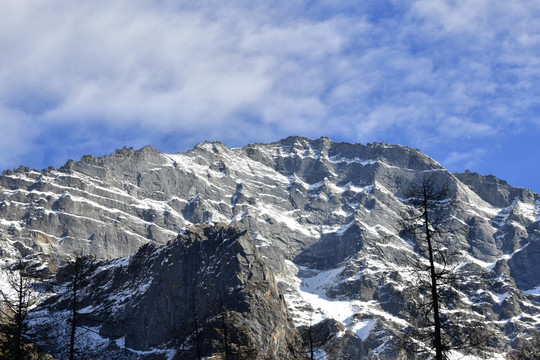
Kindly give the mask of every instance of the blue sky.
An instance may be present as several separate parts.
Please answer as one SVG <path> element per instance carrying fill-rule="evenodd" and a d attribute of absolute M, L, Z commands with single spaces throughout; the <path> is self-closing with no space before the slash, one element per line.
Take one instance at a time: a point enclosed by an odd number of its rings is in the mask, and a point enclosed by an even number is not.
<path fill-rule="evenodd" d="M 452 171 L 472 170 L 483 174 L 493 173 L 511 184 L 540 192 L 540 162 L 538 141 L 540 129 L 540 1 L 459 0 L 267 1 L 92 0 L 21 0 L 0 2 L 0 170 L 24 165 L 39 169 L 63 164 L 68 159 L 78 160 L 83 154 L 104 155 L 124 146 L 139 148 L 147 144 L 165 152 L 186 151 L 203 140 L 218 140 L 235 147 L 254 142 L 271 142 L 293 134 L 316 138 L 326 135 L 335 141 L 396 143 L 418 148 Z"/>

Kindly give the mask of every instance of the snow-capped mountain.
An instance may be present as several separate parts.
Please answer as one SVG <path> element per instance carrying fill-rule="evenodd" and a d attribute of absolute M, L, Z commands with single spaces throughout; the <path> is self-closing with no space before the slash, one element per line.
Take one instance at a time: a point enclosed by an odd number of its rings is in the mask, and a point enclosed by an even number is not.
<path fill-rule="evenodd" d="M 157 335 L 153 323 L 148 311 L 171 320 L 165 323 L 173 327 L 187 311 L 184 303 L 191 303 L 180 294 L 163 306 L 150 307 L 146 305 L 176 281 L 165 274 L 174 269 L 180 278 L 190 269 L 198 275 L 205 265 L 175 254 L 190 252 L 186 242 L 190 233 L 206 233 L 201 237 L 216 242 L 213 230 L 217 226 L 228 234 L 220 242 L 241 237 L 243 246 L 221 254 L 224 259 L 236 259 L 230 278 L 246 274 L 267 279 L 262 292 L 278 299 L 271 309 L 281 309 L 274 314 L 272 326 L 263 311 L 269 307 L 256 296 L 243 295 L 250 312 L 234 311 L 261 336 L 268 336 L 267 329 L 278 326 L 295 338 L 297 331 L 290 327 L 290 317 L 298 329 L 318 322 L 335 335 L 338 351 L 356 360 L 367 356 L 392 359 L 401 356 L 399 335 L 411 320 L 403 305 L 414 297 L 414 278 L 407 269 L 417 245 L 401 235 L 400 221 L 410 185 L 426 177 L 446 183 L 456 203 L 451 214 L 466 230 L 455 235 L 451 247 L 460 254 L 460 267 L 467 276 L 458 290 L 468 305 L 459 311 L 480 313 L 492 330 L 494 356 L 502 356 L 528 332 L 540 326 L 540 265 L 537 260 L 540 249 L 540 196 L 528 190 L 514 188 L 498 178 L 471 173 L 453 174 L 420 151 L 397 145 L 335 143 L 325 137 L 315 140 L 291 137 L 273 144 L 251 144 L 235 150 L 218 143 L 204 143 L 185 153 L 164 154 L 148 146 L 140 150 L 125 149 L 97 158 L 87 155 L 77 162 L 69 160 L 62 168 L 37 171 L 21 167 L 0 176 L 0 249 L 4 263 L 21 256 L 41 261 L 42 269 L 53 274 L 76 254 L 91 255 L 97 262 L 83 300 L 85 311 L 105 322 L 94 325 L 98 334 L 87 333 L 102 351 L 117 351 L 118 358 L 153 356 L 182 358 L 178 346 L 190 336 L 182 334 Z M 43 325 L 69 310 L 65 284 L 59 276 L 54 292 L 38 314 Z M 223 279 L 224 272 L 215 270 L 214 276 L 201 277 L 200 287 L 215 288 L 215 279 Z M 119 317 L 140 331 L 134 334 L 127 327 L 106 325 Z M 221 283 L 222 294 L 209 296 L 213 301 L 240 285 Z M 206 266 L 216 249 L 200 246 Z M 120 299 L 111 311 L 97 306 Z M 254 257 L 247 260 L 239 254 L 249 248 Z M 269 341 L 252 342 L 267 352 Z M 329 359 L 338 358 L 330 350 L 321 348 Z M 288 344 L 280 340 L 282 354 Z M 253 261 L 260 264 L 261 270 L 253 269 Z"/>

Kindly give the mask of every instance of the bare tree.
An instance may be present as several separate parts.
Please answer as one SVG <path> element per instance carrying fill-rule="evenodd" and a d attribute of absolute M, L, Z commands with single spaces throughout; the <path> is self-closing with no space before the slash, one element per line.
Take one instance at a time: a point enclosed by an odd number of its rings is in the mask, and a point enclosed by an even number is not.
<path fill-rule="evenodd" d="M 324 326 L 323 322 L 314 323 L 313 318 L 313 309 L 309 316 L 309 323 L 301 328 L 300 331 L 303 341 L 303 343 L 308 360 L 318 360 L 325 359 L 329 352 L 333 353 L 333 348 L 332 344 L 333 336 L 332 332 Z"/>
<path fill-rule="evenodd" d="M 0 290 L 0 295 L 2 302 L 0 306 L 0 330 L 2 337 L 0 344 L 0 353 L 3 358 L 18 360 L 22 360 L 26 358 L 27 348 L 32 341 L 29 331 L 29 319 L 28 315 L 31 309 L 39 301 L 39 294 L 32 287 L 33 283 L 39 278 L 38 273 L 33 266 L 26 263 L 19 259 L 16 264 L 9 269 L 7 279 L 8 289 Z"/>
<path fill-rule="evenodd" d="M 232 359 L 231 339 L 230 339 L 232 327 L 231 321 L 228 309 L 226 309 L 222 301 L 220 302 L 221 310 L 220 316 L 221 328 L 221 346 L 223 354 L 225 360 L 229 360 Z"/>
<path fill-rule="evenodd" d="M 219 328 L 216 330 L 219 335 L 219 339 L 217 343 L 218 351 L 212 355 L 224 360 L 253 360 L 258 358 L 259 354 L 258 350 L 250 342 L 248 334 L 249 329 L 248 329 L 240 323 L 239 319 L 235 317 L 235 313 L 227 308 L 224 304 L 222 298 L 218 301 L 219 311 L 218 317 L 219 323 Z"/>
<path fill-rule="evenodd" d="M 192 302 L 190 315 L 187 316 L 184 322 L 179 323 L 178 327 L 174 330 L 175 334 L 174 336 L 177 342 L 178 346 L 176 358 L 190 360 L 201 360 L 205 358 L 205 354 L 209 351 L 209 340 L 206 334 L 211 329 L 207 329 L 208 325 L 204 320 L 204 316 L 201 312 L 197 290 L 192 295 Z M 167 296 L 174 297 L 178 302 L 185 301 L 180 295 L 169 292 Z"/>
<path fill-rule="evenodd" d="M 69 358 L 71 360 L 75 360 L 75 341 L 76 335 L 77 323 L 79 319 L 78 304 L 78 289 L 81 276 L 81 265 L 82 259 L 78 255 L 75 259 L 73 266 L 73 278 L 71 283 L 72 303 L 72 309 L 70 323 L 70 335 Z"/>
<path fill-rule="evenodd" d="M 342 324 L 333 319 L 326 318 L 318 322 L 314 321 L 314 315 L 316 310 L 310 307 L 309 312 L 308 323 L 299 327 L 298 330 L 302 341 L 297 348 L 298 360 L 322 360 L 326 359 L 341 360 L 351 360 L 354 355 L 350 354 L 348 350 L 344 348 L 343 336 L 337 336 L 346 329 Z"/>
<path fill-rule="evenodd" d="M 196 295 L 193 307 L 193 314 L 192 323 L 193 333 L 192 337 L 193 343 L 193 358 L 197 360 L 202 360 L 203 356 L 203 338 L 201 330 L 201 326 L 199 318 L 197 303 L 197 297 Z"/>
<path fill-rule="evenodd" d="M 458 283 L 467 275 L 460 272 L 459 266 L 461 259 L 457 251 L 453 251 L 451 243 L 465 228 L 454 220 L 451 212 L 455 203 L 446 184 L 437 184 L 430 178 L 424 178 L 422 181 L 411 186 L 406 199 L 409 209 L 402 219 L 402 236 L 412 237 L 415 242 L 418 256 L 413 265 L 418 282 L 418 301 L 410 310 L 413 323 L 408 330 L 408 347 L 416 352 L 433 352 L 436 360 L 444 360 L 450 350 L 460 350 L 480 356 L 489 354 L 487 347 L 488 333 L 484 326 L 480 315 L 469 312 L 465 315 L 458 306 L 461 296 L 456 290 Z M 414 343 L 409 340 L 416 339 L 420 342 Z"/>
<path fill-rule="evenodd" d="M 73 360 L 77 358 L 85 358 L 84 349 L 77 348 L 77 338 L 82 336 L 78 332 L 79 328 L 86 333 L 96 333 L 96 331 L 84 325 L 85 323 L 111 324 L 111 322 L 97 319 L 86 313 L 81 313 L 80 309 L 81 293 L 84 289 L 92 281 L 92 266 L 95 260 L 88 256 L 76 255 L 74 260 L 69 265 L 65 267 L 69 281 L 67 286 L 70 302 L 71 311 L 68 319 L 69 333 L 69 360 Z"/>

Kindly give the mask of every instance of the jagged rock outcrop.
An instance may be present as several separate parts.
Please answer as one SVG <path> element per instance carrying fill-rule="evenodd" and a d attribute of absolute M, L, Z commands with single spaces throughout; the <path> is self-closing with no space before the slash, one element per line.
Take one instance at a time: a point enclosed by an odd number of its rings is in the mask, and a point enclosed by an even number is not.
<path fill-rule="evenodd" d="M 522 188 L 516 188 L 509 185 L 506 181 L 499 179 L 493 175 L 481 175 L 474 172 L 466 171 L 463 173 L 456 173 L 454 174 L 460 181 L 468 186 L 478 195 L 484 200 L 493 205 L 500 208 L 504 208 L 510 206 L 517 199 L 527 202 L 538 200 L 538 195 L 529 190 Z"/>
<path fill-rule="evenodd" d="M 513 255 L 508 260 L 509 273 L 518 286 L 524 290 L 534 289 L 539 286 L 538 281 L 538 274 L 540 274 L 540 265 L 538 261 L 540 253 L 540 195 L 526 189 L 512 187 L 506 181 L 498 179 L 492 175 L 484 176 L 468 171 L 461 174 L 455 174 L 459 180 L 468 186 L 485 201 L 501 209 L 495 218 L 490 221 L 496 226 L 498 230 L 494 237 L 507 240 L 503 245 L 504 251 Z M 479 241 L 483 240 L 479 236 Z"/>
<path fill-rule="evenodd" d="M 85 327 L 93 327 L 102 339 L 102 345 L 96 349 L 89 348 L 85 341 L 85 328 L 78 329 L 80 350 L 90 357 L 115 358 L 135 357 L 140 358 L 186 359 L 186 353 L 194 353 L 196 325 L 202 333 L 200 347 L 205 357 L 221 352 L 221 315 L 225 309 L 228 317 L 228 333 L 231 343 L 249 349 L 257 349 L 245 359 L 301 359 L 302 344 L 287 309 L 283 296 L 277 287 L 272 271 L 266 264 L 243 226 L 219 224 L 192 227 L 169 244 L 158 248 L 150 244 L 144 246 L 132 256 L 126 259 L 94 263 L 88 260 L 84 263 L 86 280 L 81 283 L 78 300 L 82 315 L 79 323 Z M 59 320 L 50 314 L 65 314 L 72 309 L 72 298 L 69 286 L 72 274 L 72 266 L 60 270 L 55 285 L 62 291 L 50 298 L 40 307 L 35 319 L 41 324 L 43 332 L 52 333 L 59 330 Z M 60 359 L 66 358 L 66 343 L 68 338 L 64 330 L 53 337 L 58 343 L 50 350 Z M 51 347 L 51 342 L 44 342 L 45 347 Z"/>

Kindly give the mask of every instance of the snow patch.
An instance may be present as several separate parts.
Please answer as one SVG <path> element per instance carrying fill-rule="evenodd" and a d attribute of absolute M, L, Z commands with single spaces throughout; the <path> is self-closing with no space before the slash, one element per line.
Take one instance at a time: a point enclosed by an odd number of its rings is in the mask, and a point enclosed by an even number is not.
<path fill-rule="evenodd" d="M 370 159 L 364 160 L 366 159 L 361 159 L 357 157 L 353 158 L 349 158 L 334 156 L 333 156 L 329 158 L 330 162 L 337 163 L 344 163 L 349 164 L 354 163 L 359 164 L 363 166 L 370 165 L 374 164 L 378 162 L 378 160 Z"/>
<path fill-rule="evenodd" d="M 123 347 L 127 350 L 133 353 L 140 355 L 149 355 L 158 354 L 166 357 L 166 360 L 172 360 L 176 354 L 177 351 L 174 349 L 153 349 L 145 351 L 130 349 L 132 348 Z"/>
<path fill-rule="evenodd" d="M 536 295 L 540 296 L 540 285 L 534 288 L 529 290 L 523 291 L 523 293 L 531 295 Z"/>
<path fill-rule="evenodd" d="M 350 326 L 350 330 L 356 333 L 357 337 L 361 339 L 361 340 L 365 340 L 369 335 L 371 332 L 375 327 L 378 321 L 375 319 L 369 319 L 367 320 L 361 320 L 354 323 Z"/>
<path fill-rule="evenodd" d="M 507 292 L 506 292 L 503 294 L 501 294 L 489 292 L 489 293 L 500 306 L 504 300 L 510 296 L 511 295 Z"/>
<path fill-rule="evenodd" d="M 404 327 L 407 325 L 405 321 L 381 310 L 376 301 L 345 300 L 331 299 L 326 294 L 326 290 L 340 281 L 337 276 L 344 270 L 345 266 L 325 271 L 321 271 L 308 268 L 286 261 L 289 272 L 293 272 L 299 275 L 283 280 L 293 285 L 294 289 L 286 293 L 285 297 L 297 326 L 307 325 L 311 323 L 317 323 L 325 319 L 331 318 L 341 323 L 348 329 L 352 331 L 362 340 L 366 339 L 374 328 L 380 317 Z M 374 319 L 356 320 L 357 315 L 372 317 Z"/>
<path fill-rule="evenodd" d="M 510 214 L 515 207 L 518 201 L 517 197 L 516 199 L 514 199 L 511 205 L 505 208 L 500 209 L 498 213 L 491 221 L 494 224 L 499 227 L 503 226 L 506 222 Z"/>
<path fill-rule="evenodd" d="M 527 244 L 510 254 L 505 254 L 503 255 L 495 261 L 490 263 L 491 262 L 486 262 L 478 259 L 469 254 L 467 254 L 467 260 L 471 262 L 479 265 L 492 271 L 498 261 L 503 260 L 509 260 L 516 254 L 520 252 L 526 248 L 530 243 L 529 241 Z"/>
<path fill-rule="evenodd" d="M 125 348 L 125 336 L 120 338 L 119 338 L 115 340 L 116 345 L 120 348 L 123 349 Z"/>

